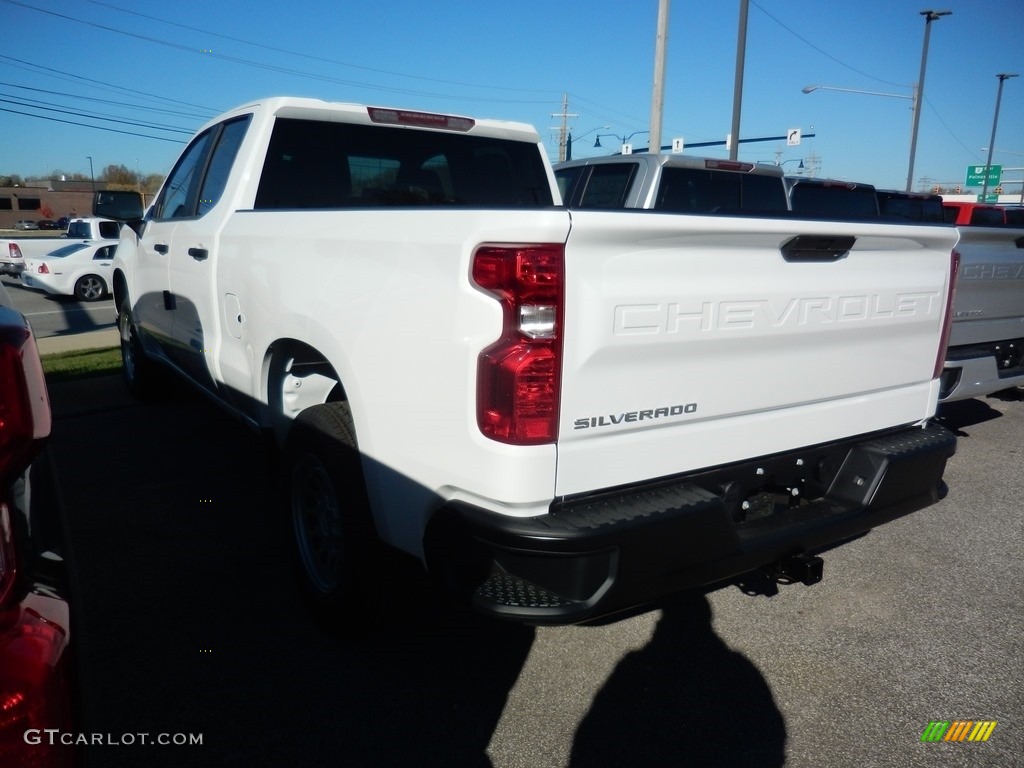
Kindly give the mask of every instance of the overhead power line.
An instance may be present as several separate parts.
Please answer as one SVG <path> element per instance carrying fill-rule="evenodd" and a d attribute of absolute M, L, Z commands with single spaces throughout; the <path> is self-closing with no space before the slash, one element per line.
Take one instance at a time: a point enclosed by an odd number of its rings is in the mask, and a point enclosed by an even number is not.
<path fill-rule="evenodd" d="M 156 136 L 112 128 L 105 126 L 98 126 L 80 122 L 45 116 L 0 107 L 0 112 L 15 114 L 48 121 L 79 126 L 121 134 L 153 139 L 175 143 L 184 144 L 184 140 L 175 139 L 167 137 Z"/>

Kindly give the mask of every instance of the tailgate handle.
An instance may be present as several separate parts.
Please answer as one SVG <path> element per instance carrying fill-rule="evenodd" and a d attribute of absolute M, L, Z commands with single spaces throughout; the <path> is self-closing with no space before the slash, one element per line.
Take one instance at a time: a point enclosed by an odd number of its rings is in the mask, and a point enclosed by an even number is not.
<path fill-rule="evenodd" d="M 203 248 L 197 248 L 193 247 L 188 249 L 188 255 L 197 261 L 201 261 L 207 259 L 209 255 L 208 250 Z"/>
<path fill-rule="evenodd" d="M 857 240 L 854 236 L 798 235 L 783 243 L 780 247 L 780 251 L 784 259 L 788 262 L 834 262 L 846 256 Z"/>
<path fill-rule="evenodd" d="M 166 255 L 169 250 L 169 245 L 161 243 L 156 243 L 153 247 L 156 252 L 162 255 Z"/>

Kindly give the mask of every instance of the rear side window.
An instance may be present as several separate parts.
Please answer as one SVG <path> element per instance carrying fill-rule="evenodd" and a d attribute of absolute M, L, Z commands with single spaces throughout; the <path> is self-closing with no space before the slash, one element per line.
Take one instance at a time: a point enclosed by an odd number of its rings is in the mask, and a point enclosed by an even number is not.
<path fill-rule="evenodd" d="M 1006 222 L 1003 213 L 1000 209 L 992 208 L 979 208 L 974 209 L 971 213 L 970 224 L 977 226 L 1001 226 Z"/>
<path fill-rule="evenodd" d="M 637 163 L 616 163 L 591 166 L 590 173 L 586 180 L 586 186 L 580 198 L 579 207 L 584 208 L 612 209 L 625 207 L 629 190 L 638 168 Z"/>
<path fill-rule="evenodd" d="M 104 239 L 118 239 L 120 228 L 118 223 L 114 221 L 102 221 L 98 223 L 98 229 L 100 237 Z"/>
<path fill-rule="evenodd" d="M 926 223 L 944 223 L 944 209 L 940 198 L 927 197 L 878 192 L 878 199 L 879 209 L 882 216 L 890 219 Z"/>
<path fill-rule="evenodd" d="M 790 192 L 791 210 L 800 215 L 858 219 L 877 218 L 879 214 L 877 198 L 873 187 L 857 185 L 795 183 Z"/>
<path fill-rule="evenodd" d="M 784 187 L 781 177 L 704 169 L 664 168 L 655 204 L 656 210 L 684 213 L 720 213 L 785 211 L 787 207 Z"/>
<path fill-rule="evenodd" d="M 261 176 L 255 204 L 256 210 L 281 209 L 320 209 L 391 206 L 449 206 L 536 207 L 554 204 L 545 166 L 536 145 L 518 141 L 414 129 L 281 118 L 276 121 Z"/>
<path fill-rule="evenodd" d="M 1007 208 L 1005 211 L 1005 216 L 1006 224 L 1015 227 L 1024 227 L 1024 208 Z"/>

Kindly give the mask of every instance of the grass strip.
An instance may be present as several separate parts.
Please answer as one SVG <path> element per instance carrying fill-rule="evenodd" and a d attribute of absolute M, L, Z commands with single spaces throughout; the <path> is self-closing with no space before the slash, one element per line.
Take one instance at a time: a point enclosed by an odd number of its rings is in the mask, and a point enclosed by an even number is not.
<path fill-rule="evenodd" d="M 121 356 L 119 347 L 101 348 L 103 349 L 80 350 L 42 355 L 41 359 L 43 370 L 49 381 L 64 381 L 119 373 L 121 369 Z"/>

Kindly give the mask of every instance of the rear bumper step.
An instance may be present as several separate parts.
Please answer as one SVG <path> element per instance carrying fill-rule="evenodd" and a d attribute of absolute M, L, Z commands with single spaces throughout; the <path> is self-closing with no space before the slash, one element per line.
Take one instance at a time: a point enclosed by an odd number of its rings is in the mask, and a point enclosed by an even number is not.
<path fill-rule="evenodd" d="M 712 470 L 555 501 L 548 514 L 527 518 L 506 517 L 462 502 L 450 502 L 433 518 L 426 542 L 428 564 L 484 613 L 538 624 L 580 622 L 641 605 L 679 590 L 712 584 L 771 564 L 781 577 L 810 584 L 820 579 L 820 561 L 805 556 L 938 501 L 946 460 L 955 453 L 956 438 L 941 425 L 931 424 L 758 459 Z"/>

